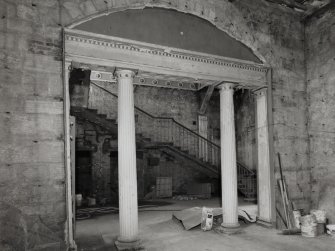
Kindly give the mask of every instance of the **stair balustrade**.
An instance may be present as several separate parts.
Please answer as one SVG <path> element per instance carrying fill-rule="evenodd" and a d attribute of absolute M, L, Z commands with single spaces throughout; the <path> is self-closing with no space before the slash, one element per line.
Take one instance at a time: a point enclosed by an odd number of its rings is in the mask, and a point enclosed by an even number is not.
<path fill-rule="evenodd" d="M 213 171 L 214 170 L 218 175 L 220 172 L 220 155 L 221 150 L 220 146 L 203 137 L 180 123 L 173 118 L 153 116 L 153 115 L 136 106 L 135 105 L 136 127 L 137 134 L 141 134 L 145 138 L 149 139 L 159 146 L 170 146 L 195 159 L 199 162 L 200 161 L 206 165 Z M 254 199 L 257 192 L 256 177 L 256 173 L 237 161 L 238 183 L 238 189 L 244 194 L 246 198 Z M 109 90 L 94 82 L 91 82 L 91 86 L 99 89 L 108 94 L 114 98 L 118 98 L 118 96 Z M 114 108 L 116 113 L 117 108 Z M 116 103 L 114 99 L 113 103 Z"/>

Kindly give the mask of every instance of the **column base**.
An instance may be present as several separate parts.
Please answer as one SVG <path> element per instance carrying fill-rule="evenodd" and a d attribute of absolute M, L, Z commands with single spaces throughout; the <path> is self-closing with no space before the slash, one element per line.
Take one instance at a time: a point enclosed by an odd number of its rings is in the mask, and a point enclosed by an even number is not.
<path fill-rule="evenodd" d="M 126 251 L 126 250 L 130 251 L 143 250 L 143 246 L 141 246 L 141 242 L 140 240 L 136 240 L 131 242 L 125 242 L 118 240 L 115 241 L 115 245 L 117 249 L 117 250 L 122 251 Z"/>
<path fill-rule="evenodd" d="M 235 224 L 226 224 L 222 223 L 220 227 L 218 227 L 217 231 L 222 232 L 220 233 L 231 234 L 236 234 L 241 232 L 240 224 L 239 223 Z"/>

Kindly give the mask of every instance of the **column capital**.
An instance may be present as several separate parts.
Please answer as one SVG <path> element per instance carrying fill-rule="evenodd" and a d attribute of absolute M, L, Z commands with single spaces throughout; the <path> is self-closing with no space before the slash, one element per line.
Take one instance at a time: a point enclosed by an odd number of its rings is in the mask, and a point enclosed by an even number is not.
<path fill-rule="evenodd" d="M 253 91 L 253 92 L 256 97 L 261 96 L 266 96 L 267 94 L 267 89 L 269 88 L 265 87 L 263 87 L 258 89 L 257 89 Z"/>
<path fill-rule="evenodd" d="M 136 76 L 136 71 L 134 70 L 129 69 L 125 69 L 119 68 L 121 69 L 116 69 L 114 74 L 116 78 L 134 78 L 135 74 Z"/>
<path fill-rule="evenodd" d="M 232 92 L 237 85 L 236 83 L 227 82 L 223 82 L 219 84 L 218 87 L 220 90 L 221 91 L 227 91 L 232 90 Z"/>

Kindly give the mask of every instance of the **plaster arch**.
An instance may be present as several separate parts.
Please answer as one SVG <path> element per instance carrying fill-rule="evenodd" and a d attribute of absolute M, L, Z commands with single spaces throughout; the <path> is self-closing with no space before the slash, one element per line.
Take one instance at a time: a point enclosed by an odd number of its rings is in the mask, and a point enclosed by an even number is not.
<path fill-rule="evenodd" d="M 230 13 L 230 17 L 228 17 L 223 20 L 218 18 L 217 12 L 217 8 L 213 7 L 219 5 L 218 0 L 214 0 L 214 3 L 210 3 L 199 0 L 184 1 L 170 0 L 172 1 L 146 0 L 129 1 L 119 0 L 89 0 L 83 3 L 77 3 L 76 6 L 63 3 L 63 10 L 71 16 L 64 25 L 65 28 L 73 29 L 77 26 L 88 21 L 117 12 L 134 9 L 155 8 L 169 9 L 184 13 L 193 15 L 209 22 L 219 30 L 224 32 L 232 38 L 240 42 L 251 50 L 254 55 L 261 61 L 263 65 L 269 67 L 264 56 L 260 52 L 254 45 L 257 39 L 252 34 L 247 25 L 242 23 L 240 30 L 229 27 L 233 24 L 230 21 L 231 17 L 238 17 L 239 20 L 243 20 L 242 14 L 230 3 L 229 9 Z"/>

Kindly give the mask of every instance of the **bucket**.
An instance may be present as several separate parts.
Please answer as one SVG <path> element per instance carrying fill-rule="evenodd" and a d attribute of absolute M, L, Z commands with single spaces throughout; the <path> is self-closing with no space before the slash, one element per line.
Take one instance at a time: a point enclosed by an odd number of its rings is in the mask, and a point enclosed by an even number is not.
<path fill-rule="evenodd" d="M 76 200 L 76 206 L 80 207 L 82 204 L 82 194 L 76 194 L 76 198 L 75 196 Z"/>
<path fill-rule="evenodd" d="M 95 206 L 96 204 L 96 199 L 91 197 L 88 197 L 88 206 Z"/>
<path fill-rule="evenodd" d="M 301 232 L 302 236 L 307 237 L 316 237 L 317 235 L 317 224 L 315 215 L 308 215 L 300 217 L 301 227 Z"/>
<path fill-rule="evenodd" d="M 325 223 L 317 223 L 317 235 L 323 235 L 325 232 Z"/>
<path fill-rule="evenodd" d="M 324 223 L 325 225 L 326 221 L 326 211 L 324 210 L 312 210 L 309 212 L 313 215 L 315 215 L 317 223 Z"/>
<path fill-rule="evenodd" d="M 301 210 L 293 210 L 293 214 L 294 218 L 295 227 L 299 229 L 301 228 L 300 224 Z"/>
<path fill-rule="evenodd" d="M 213 221 L 213 210 L 212 208 L 208 208 L 204 207 L 202 208 L 202 212 L 201 229 L 204 231 L 208 231 L 212 229 Z"/>

